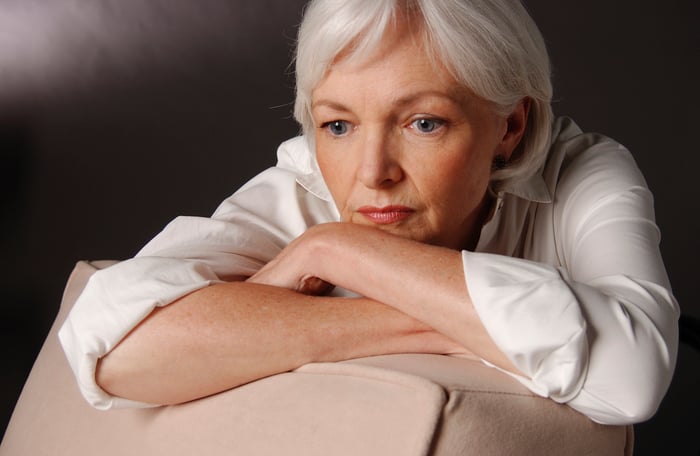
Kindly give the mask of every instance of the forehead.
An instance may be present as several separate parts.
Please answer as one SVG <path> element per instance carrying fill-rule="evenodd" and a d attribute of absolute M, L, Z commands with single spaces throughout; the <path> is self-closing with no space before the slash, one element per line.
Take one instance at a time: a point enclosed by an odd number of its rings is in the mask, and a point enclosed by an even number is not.
<path fill-rule="evenodd" d="M 391 28 L 371 51 L 362 53 L 358 51 L 353 53 L 345 52 L 338 55 L 324 77 L 312 92 L 312 99 L 350 95 L 358 91 L 390 91 L 394 93 L 417 91 L 428 91 L 441 92 L 452 97 L 457 97 L 465 93 L 466 88 L 455 79 L 447 68 L 435 57 L 433 52 L 427 49 L 417 30 L 397 26 Z"/>

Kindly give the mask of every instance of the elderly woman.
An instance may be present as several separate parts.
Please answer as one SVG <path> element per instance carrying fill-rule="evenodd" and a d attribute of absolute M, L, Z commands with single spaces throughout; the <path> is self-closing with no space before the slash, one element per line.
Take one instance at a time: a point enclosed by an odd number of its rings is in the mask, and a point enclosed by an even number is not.
<path fill-rule="evenodd" d="M 676 358 L 678 309 L 658 249 L 659 233 L 654 221 L 652 198 L 629 152 L 609 138 L 582 132 L 570 119 L 552 119 L 549 63 L 542 37 L 521 3 L 511 0 L 313 0 L 307 7 L 298 40 L 296 117 L 304 134 L 279 146 L 277 166 L 260 174 L 222 203 L 211 218 L 179 217 L 134 257 L 94 275 L 61 331 L 61 340 L 86 400 L 98 407 L 176 403 L 202 397 L 308 363 L 405 352 L 474 356 L 518 379 L 535 393 L 565 403 L 599 423 L 624 424 L 648 419 L 655 411 L 670 382 Z"/>

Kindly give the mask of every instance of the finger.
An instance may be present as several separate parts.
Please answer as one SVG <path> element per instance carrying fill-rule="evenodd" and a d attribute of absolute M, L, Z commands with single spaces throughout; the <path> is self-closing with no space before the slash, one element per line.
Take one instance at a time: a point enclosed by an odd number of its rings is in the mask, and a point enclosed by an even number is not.
<path fill-rule="evenodd" d="M 309 295 L 319 296 L 324 295 L 330 292 L 335 286 L 330 283 L 325 281 L 317 277 L 310 276 L 302 278 L 302 279 L 296 289 L 297 292 Z"/>

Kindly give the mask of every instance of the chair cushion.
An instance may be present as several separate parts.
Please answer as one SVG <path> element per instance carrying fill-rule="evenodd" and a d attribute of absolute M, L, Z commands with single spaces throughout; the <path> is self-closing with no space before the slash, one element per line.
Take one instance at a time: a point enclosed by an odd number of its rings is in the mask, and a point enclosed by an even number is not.
<path fill-rule="evenodd" d="M 605 455 L 631 454 L 631 428 L 598 425 L 566 406 L 534 395 L 509 377 L 473 359 L 423 354 L 388 355 L 340 362 L 311 364 L 186 404 L 148 409 L 123 409 L 99 412 L 83 401 L 57 338 L 57 331 L 91 273 L 111 262 L 79 262 L 68 281 L 60 311 L 25 385 L 0 448 L 0 456 L 165 455 L 356 455 L 547 455 L 576 454 Z"/>

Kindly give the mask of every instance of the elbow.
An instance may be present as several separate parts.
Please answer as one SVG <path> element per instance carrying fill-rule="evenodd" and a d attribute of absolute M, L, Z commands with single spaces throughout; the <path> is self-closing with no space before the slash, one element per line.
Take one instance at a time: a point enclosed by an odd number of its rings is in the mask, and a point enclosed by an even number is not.
<path fill-rule="evenodd" d="M 609 368 L 607 375 L 601 376 L 589 375 L 578 395 L 568 402 L 571 407 L 586 415 L 595 422 L 608 425 L 630 425 L 646 421 L 653 417 L 659 408 L 672 380 L 675 362 L 668 363 L 662 362 L 651 363 L 647 362 L 633 364 L 623 363 L 617 368 Z"/>
<path fill-rule="evenodd" d="M 651 329 L 642 337 L 637 338 L 637 345 L 629 355 L 626 362 L 618 363 L 621 368 L 618 374 L 620 379 L 620 386 L 616 389 L 623 398 L 624 409 L 627 420 L 626 424 L 632 424 L 646 421 L 653 417 L 659 408 L 670 386 L 674 373 L 676 364 L 678 347 L 678 338 L 677 327 L 670 324 L 670 328 L 663 333 Z"/>
<path fill-rule="evenodd" d="M 135 385 L 138 381 L 142 373 L 130 368 L 120 361 L 116 355 L 110 353 L 98 359 L 95 370 L 95 384 L 109 396 L 139 401 L 154 403 L 158 403 L 149 397 L 143 398 L 143 393 L 140 395 L 134 391 Z"/>
<path fill-rule="evenodd" d="M 589 346 L 586 372 L 580 391 L 569 403 L 573 407 L 601 424 L 628 425 L 642 422 L 652 418 L 659 408 L 672 380 L 675 368 L 678 346 L 678 328 L 675 313 L 669 310 L 674 307 L 661 304 L 672 303 L 670 299 L 662 301 L 654 301 L 654 305 L 642 299 L 635 301 L 646 305 L 616 305 L 613 301 L 609 309 L 617 310 L 612 313 L 590 312 L 588 316 L 589 328 Z"/>
<path fill-rule="evenodd" d="M 183 368 L 173 368 L 174 362 L 168 357 L 164 360 L 158 360 L 148 357 L 139 356 L 134 358 L 120 351 L 120 345 L 111 352 L 98 360 L 95 372 L 95 383 L 108 395 L 121 400 L 126 400 L 128 404 L 137 404 L 141 406 L 176 405 L 209 396 L 238 386 L 246 382 L 238 377 L 232 378 L 226 376 L 220 378 L 213 374 L 206 374 L 207 370 L 203 367 L 190 364 Z"/>
<path fill-rule="evenodd" d="M 613 414 L 609 421 L 602 424 L 608 424 L 629 425 L 643 422 L 648 420 L 654 416 L 658 409 L 662 401 L 666 391 L 666 385 L 662 385 L 652 386 L 645 388 L 640 388 L 633 394 L 626 395 L 622 393 L 622 399 L 617 408 L 612 410 Z"/>
<path fill-rule="evenodd" d="M 114 388 L 115 382 L 117 382 L 115 373 L 112 367 L 110 362 L 105 362 L 105 358 L 99 358 L 96 365 L 95 372 L 95 382 L 97 386 L 103 390 L 108 393 Z"/>
<path fill-rule="evenodd" d="M 630 425 L 640 423 L 649 420 L 655 415 L 661 403 L 662 397 L 660 397 L 653 400 L 641 400 L 636 406 L 630 408 L 619 424 Z"/>
<path fill-rule="evenodd" d="M 569 403 L 570 406 L 589 417 L 593 421 L 605 425 L 632 425 L 646 421 L 653 417 L 657 411 L 663 398 L 663 395 L 657 395 L 645 397 L 640 394 L 631 395 L 624 393 L 618 394 L 617 397 L 597 397 L 583 393 Z"/>
<path fill-rule="evenodd" d="M 95 384 L 106 393 L 111 396 L 133 399 L 128 394 L 129 389 L 128 376 L 124 374 L 124 370 L 120 364 L 116 361 L 109 354 L 104 357 L 98 359 L 95 370 Z"/>
<path fill-rule="evenodd" d="M 121 358 L 116 350 L 98 359 L 95 371 L 95 384 L 109 396 L 118 400 L 123 399 L 133 403 L 153 405 L 171 405 L 184 402 L 189 398 L 181 398 L 176 395 L 168 388 L 164 388 L 162 382 L 155 378 L 144 363 L 130 363 Z"/>
<path fill-rule="evenodd" d="M 675 367 L 675 356 L 670 364 L 664 363 L 660 363 L 656 364 L 655 368 L 649 368 L 640 374 L 634 376 L 628 382 L 625 389 L 630 392 L 630 397 L 625 403 L 625 408 L 627 419 L 626 424 L 631 424 L 643 422 L 648 420 L 654 416 L 658 410 L 667 392 L 672 380 Z"/>
<path fill-rule="evenodd" d="M 625 391 L 618 387 L 622 385 L 615 385 L 614 391 L 606 391 L 604 395 L 594 390 L 585 388 L 574 398 L 567 402 L 570 407 L 585 415 L 594 422 L 605 425 L 630 425 L 646 421 L 653 417 L 662 402 L 663 394 L 652 392 L 645 394 L 637 387 L 635 391 Z"/>

